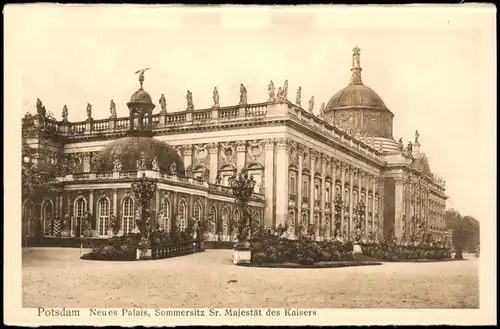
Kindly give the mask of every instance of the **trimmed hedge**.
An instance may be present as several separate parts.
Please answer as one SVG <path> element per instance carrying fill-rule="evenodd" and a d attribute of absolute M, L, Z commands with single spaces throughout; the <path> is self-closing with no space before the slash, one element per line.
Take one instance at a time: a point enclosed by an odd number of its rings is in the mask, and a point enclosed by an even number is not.
<path fill-rule="evenodd" d="M 416 246 L 412 245 L 400 245 L 388 243 L 380 243 L 382 244 L 361 245 L 362 249 L 362 254 L 373 258 L 385 261 L 425 260 L 442 260 L 451 258 L 451 249 L 440 245 L 432 246 L 425 244 L 421 244 Z"/>

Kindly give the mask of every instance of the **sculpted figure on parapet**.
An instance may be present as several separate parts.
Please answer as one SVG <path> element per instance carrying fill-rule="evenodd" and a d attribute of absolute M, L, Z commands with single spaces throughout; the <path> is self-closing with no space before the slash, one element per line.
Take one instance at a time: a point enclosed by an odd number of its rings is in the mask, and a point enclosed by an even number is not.
<path fill-rule="evenodd" d="M 283 87 L 283 99 L 286 100 L 287 100 L 288 92 L 288 80 L 285 80 Z"/>
<path fill-rule="evenodd" d="M 87 114 L 87 118 L 90 119 L 92 118 L 92 105 L 89 103 L 88 102 L 86 110 Z"/>
<path fill-rule="evenodd" d="M 37 99 L 36 107 L 37 111 L 38 114 L 42 116 L 45 116 L 46 112 L 45 106 L 42 103 L 40 99 Z"/>
<path fill-rule="evenodd" d="M 164 95 L 165 94 L 162 94 L 159 100 L 159 102 L 161 109 L 160 113 L 163 114 L 167 113 L 167 108 L 166 99 Z"/>
<path fill-rule="evenodd" d="M 416 130 L 415 133 L 415 143 L 413 144 L 419 144 L 419 135 L 420 137 L 418 130 Z"/>
<path fill-rule="evenodd" d="M 301 87 L 299 86 L 297 90 L 296 97 L 296 105 L 300 107 L 301 105 Z"/>
<path fill-rule="evenodd" d="M 407 147 L 407 151 L 408 155 L 411 155 L 413 150 L 413 146 L 411 141 L 409 141 Z"/>
<path fill-rule="evenodd" d="M 152 162 L 152 170 L 159 171 L 159 169 L 160 171 L 158 158 L 159 157 L 155 156 Z"/>
<path fill-rule="evenodd" d="M 273 81 L 271 80 L 268 86 L 269 100 L 267 101 L 275 101 L 276 99 L 275 86 Z"/>
<path fill-rule="evenodd" d="M 67 105 L 64 105 L 63 109 L 62 110 L 62 120 L 63 122 L 67 122 L 68 120 L 68 110 Z"/>
<path fill-rule="evenodd" d="M 192 92 L 188 90 L 187 91 L 186 99 L 187 101 L 187 110 L 192 110 L 194 109 L 193 100 Z"/>
<path fill-rule="evenodd" d="M 280 87 L 278 89 L 277 96 L 277 100 L 280 104 L 281 103 L 286 99 L 284 99 L 284 95 L 282 87 Z"/>
<path fill-rule="evenodd" d="M 214 86 L 213 95 L 213 100 L 214 104 L 213 105 L 214 107 L 218 107 L 220 106 L 219 97 L 219 93 L 216 86 L 215 88 Z"/>
<path fill-rule="evenodd" d="M 120 160 L 119 159 L 115 159 L 113 162 L 114 167 L 114 171 L 121 171 L 122 169 L 122 165 Z"/>
<path fill-rule="evenodd" d="M 240 86 L 240 105 L 242 105 L 247 104 L 247 90 L 245 86 L 241 83 Z"/>
<path fill-rule="evenodd" d="M 398 141 L 398 147 L 400 151 L 404 151 L 403 139 L 401 137 Z"/>
<path fill-rule="evenodd" d="M 112 118 L 116 118 L 117 116 L 116 109 L 116 105 L 114 101 L 112 99 L 110 102 L 110 113 Z"/>
<path fill-rule="evenodd" d="M 310 100 L 309 101 L 309 112 L 312 113 L 313 113 L 314 107 L 314 96 L 311 96 Z"/>

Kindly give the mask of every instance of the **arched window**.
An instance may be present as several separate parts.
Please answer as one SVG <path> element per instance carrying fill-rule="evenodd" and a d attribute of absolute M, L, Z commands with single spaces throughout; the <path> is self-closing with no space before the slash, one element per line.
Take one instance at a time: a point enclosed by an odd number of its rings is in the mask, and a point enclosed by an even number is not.
<path fill-rule="evenodd" d="M 259 226 L 261 224 L 260 221 L 260 214 L 258 210 L 254 210 L 253 215 L 252 222 L 253 222 L 255 226 Z"/>
<path fill-rule="evenodd" d="M 239 222 L 240 220 L 240 213 L 238 209 L 235 209 L 233 215 L 233 221 L 235 224 Z"/>
<path fill-rule="evenodd" d="M 216 233 L 217 221 L 217 214 L 216 209 L 214 205 L 211 205 L 209 209 L 209 216 L 208 231 L 214 234 Z"/>
<path fill-rule="evenodd" d="M 106 236 L 109 228 L 110 204 L 109 200 L 107 198 L 103 197 L 98 201 L 97 208 L 98 212 L 99 230 L 99 235 L 102 236 Z"/>
<path fill-rule="evenodd" d="M 307 227 L 308 221 L 308 216 L 307 212 L 304 212 L 302 213 L 301 226 L 306 227 Z"/>
<path fill-rule="evenodd" d="M 178 216 L 177 221 L 177 225 L 180 231 L 184 231 L 187 227 L 186 222 L 186 209 L 187 209 L 185 201 L 180 201 L 178 205 L 178 210 L 177 214 Z"/>
<path fill-rule="evenodd" d="M 122 226 L 122 230 L 123 234 L 127 234 L 131 232 L 133 230 L 134 226 L 134 204 L 132 198 L 128 197 L 126 197 L 123 201 L 123 207 Z"/>
<path fill-rule="evenodd" d="M 228 218 L 228 210 L 225 208 L 224 207 L 221 213 L 222 229 L 222 234 L 224 235 L 228 235 L 228 225 L 229 227 Z"/>
<path fill-rule="evenodd" d="M 80 232 L 75 232 L 76 237 L 77 236 L 82 236 L 86 218 L 85 217 L 85 213 L 87 209 L 87 203 L 86 199 L 82 196 L 75 200 L 74 207 L 74 212 L 73 223 L 71 223 L 72 226 L 76 231 L 79 227 L 78 231 Z"/>
<path fill-rule="evenodd" d="M 197 203 L 195 203 L 193 209 L 193 217 L 198 220 L 201 218 L 201 206 Z"/>
<path fill-rule="evenodd" d="M 46 236 L 53 236 L 53 216 L 52 218 L 53 210 L 53 204 L 51 200 L 49 199 L 45 199 L 42 203 L 42 218 L 43 222 L 44 234 Z"/>
<path fill-rule="evenodd" d="M 23 205 L 23 236 L 30 236 L 31 233 L 33 233 L 32 223 L 31 222 L 34 215 L 34 205 L 33 201 L 29 200 L 26 200 Z"/>
<path fill-rule="evenodd" d="M 164 197 L 161 206 L 161 211 L 163 215 L 163 222 L 158 224 L 160 224 L 158 229 L 170 232 L 171 222 L 171 204 L 168 198 Z"/>

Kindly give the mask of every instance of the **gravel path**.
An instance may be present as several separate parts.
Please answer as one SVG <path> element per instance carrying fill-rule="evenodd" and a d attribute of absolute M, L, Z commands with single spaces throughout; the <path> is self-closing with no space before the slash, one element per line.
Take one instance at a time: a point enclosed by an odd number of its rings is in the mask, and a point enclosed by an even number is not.
<path fill-rule="evenodd" d="M 169 259 L 132 262 L 111 262 L 79 260 L 80 249 L 64 248 L 32 248 L 23 250 L 23 307 L 145 307 L 153 308 L 196 307 L 211 307 L 330 308 L 479 308 L 478 259 L 456 262 L 430 263 L 385 263 L 379 266 L 354 267 L 327 269 L 277 269 L 241 267 L 232 265 L 232 250 L 209 250 L 203 253 Z"/>

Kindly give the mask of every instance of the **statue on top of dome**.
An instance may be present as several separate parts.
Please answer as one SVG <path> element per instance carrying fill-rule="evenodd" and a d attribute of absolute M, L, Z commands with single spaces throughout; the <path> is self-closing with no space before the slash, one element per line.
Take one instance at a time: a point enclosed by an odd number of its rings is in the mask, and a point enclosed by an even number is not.
<path fill-rule="evenodd" d="M 161 109 L 160 114 L 166 114 L 167 112 L 167 108 L 166 99 L 164 95 L 165 94 L 162 94 L 159 100 L 159 105 L 160 103 Z"/>
<path fill-rule="evenodd" d="M 86 107 L 87 117 L 88 119 L 92 119 L 92 105 L 89 103 L 87 103 L 87 109 Z"/>
<path fill-rule="evenodd" d="M 272 102 L 276 101 L 276 95 L 275 91 L 276 89 L 273 81 L 271 80 L 268 86 L 269 99 L 268 101 Z"/>
<path fill-rule="evenodd" d="M 213 107 L 215 108 L 220 107 L 219 97 L 219 93 L 216 86 L 215 88 L 214 86 L 213 95 L 213 99 L 214 103 Z"/>
<path fill-rule="evenodd" d="M 138 70 L 135 74 L 139 74 L 140 89 L 143 89 L 144 76 L 144 72 L 148 70 L 149 70 L 149 68 L 145 68 L 145 69 Z"/>
<path fill-rule="evenodd" d="M 114 101 L 112 99 L 110 102 L 110 108 L 111 118 L 116 118 L 117 116 L 116 109 L 116 105 Z"/>
<path fill-rule="evenodd" d="M 296 97 L 296 105 L 300 107 L 301 107 L 301 87 L 299 86 L 297 90 Z"/>
<path fill-rule="evenodd" d="M 415 144 L 414 142 L 415 146 L 417 144 L 419 144 L 419 135 L 420 137 L 418 130 L 416 130 L 415 133 Z"/>
<path fill-rule="evenodd" d="M 309 101 L 309 112 L 312 113 L 313 113 L 314 107 L 314 96 L 311 96 L 310 100 Z"/>
<path fill-rule="evenodd" d="M 240 100 L 239 104 L 242 105 L 248 104 L 247 103 L 247 90 L 245 86 L 241 83 L 240 86 Z"/>
<path fill-rule="evenodd" d="M 68 110 L 67 105 L 64 105 L 62 111 L 62 120 L 63 122 L 67 122 L 68 120 Z"/>
<path fill-rule="evenodd" d="M 360 66 L 360 48 L 356 46 L 357 47 L 353 48 L 353 68 L 359 68 Z"/>
<path fill-rule="evenodd" d="M 192 110 L 194 109 L 193 100 L 192 92 L 188 90 L 187 91 L 186 99 L 187 101 L 187 110 Z"/>
<path fill-rule="evenodd" d="M 152 170 L 157 171 L 159 171 L 160 170 L 159 165 L 158 157 L 156 155 L 153 159 L 152 164 Z"/>
<path fill-rule="evenodd" d="M 283 89 L 283 96 L 284 100 L 287 100 L 288 92 L 288 82 L 287 78 L 284 82 Z"/>

